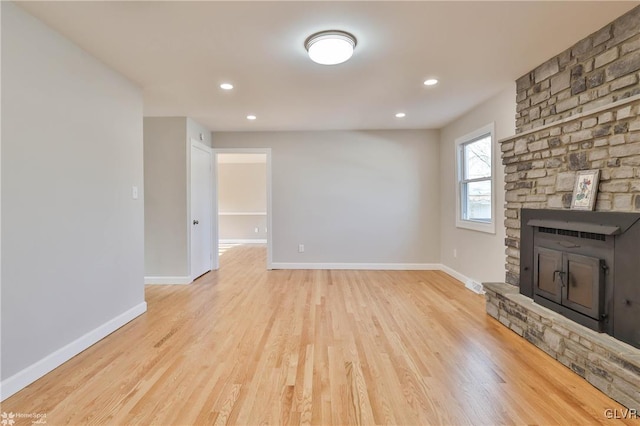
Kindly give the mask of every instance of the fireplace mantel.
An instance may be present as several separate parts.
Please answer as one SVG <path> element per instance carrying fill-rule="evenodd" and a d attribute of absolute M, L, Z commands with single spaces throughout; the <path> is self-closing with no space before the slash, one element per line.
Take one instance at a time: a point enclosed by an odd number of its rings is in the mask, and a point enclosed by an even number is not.
<path fill-rule="evenodd" d="M 541 126 L 500 139 L 498 142 L 501 146 L 506 143 L 513 142 L 526 136 L 547 130 L 556 127 L 565 125 L 587 118 L 618 109 L 627 105 L 640 101 L 640 94 L 627 97 L 614 102 L 607 103 L 594 108 L 577 113 L 556 121 L 551 121 Z"/>

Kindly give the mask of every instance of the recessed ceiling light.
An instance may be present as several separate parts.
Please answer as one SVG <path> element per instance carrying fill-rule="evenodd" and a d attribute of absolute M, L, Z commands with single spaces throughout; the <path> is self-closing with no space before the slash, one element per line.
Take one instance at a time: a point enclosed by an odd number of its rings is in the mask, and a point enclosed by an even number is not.
<path fill-rule="evenodd" d="M 246 119 L 247 118 L 249 120 L 256 120 L 257 117 L 254 115 L 247 115 Z"/>
<path fill-rule="evenodd" d="M 333 65 L 342 63 L 348 60 L 352 55 L 357 42 L 356 38 L 352 34 L 338 30 L 329 30 L 313 34 L 307 38 L 304 44 L 305 48 L 308 52 L 310 59 L 318 64 L 327 65 Z"/>
<path fill-rule="evenodd" d="M 428 80 L 424 81 L 424 85 L 429 86 L 430 86 L 434 85 L 438 83 L 438 80 L 436 79 L 426 79 Z"/>
<path fill-rule="evenodd" d="M 406 117 L 406 114 L 402 112 L 398 112 L 400 113 L 396 113 L 395 116 L 397 118 L 402 118 Z"/>
<path fill-rule="evenodd" d="M 233 89 L 234 86 L 232 84 L 228 83 L 222 83 L 221 85 L 220 83 L 220 88 L 224 90 L 229 90 Z"/>

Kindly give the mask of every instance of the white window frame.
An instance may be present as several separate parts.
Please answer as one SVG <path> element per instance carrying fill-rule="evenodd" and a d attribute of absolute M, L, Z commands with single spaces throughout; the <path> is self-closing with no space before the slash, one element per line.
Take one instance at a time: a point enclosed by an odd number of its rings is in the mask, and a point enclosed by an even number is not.
<path fill-rule="evenodd" d="M 488 233 L 495 234 L 495 220 L 496 222 L 495 207 L 496 196 L 495 185 L 496 178 L 495 173 L 495 148 L 496 144 L 495 135 L 495 124 L 493 122 L 455 140 L 455 151 L 456 189 L 456 227 Z M 462 216 L 463 196 L 462 186 L 463 170 L 463 146 L 488 135 L 491 137 L 491 222 L 464 219 Z"/>

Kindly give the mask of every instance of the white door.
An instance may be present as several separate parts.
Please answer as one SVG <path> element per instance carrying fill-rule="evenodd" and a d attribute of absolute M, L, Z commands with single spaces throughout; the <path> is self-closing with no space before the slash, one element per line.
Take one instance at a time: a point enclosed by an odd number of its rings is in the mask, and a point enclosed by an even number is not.
<path fill-rule="evenodd" d="M 212 154 L 210 150 L 196 143 L 191 144 L 191 188 L 190 192 L 191 202 L 191 279 L 196 278 L 212 269 L 212 198 L 213 194 L 212 181 Z"/>

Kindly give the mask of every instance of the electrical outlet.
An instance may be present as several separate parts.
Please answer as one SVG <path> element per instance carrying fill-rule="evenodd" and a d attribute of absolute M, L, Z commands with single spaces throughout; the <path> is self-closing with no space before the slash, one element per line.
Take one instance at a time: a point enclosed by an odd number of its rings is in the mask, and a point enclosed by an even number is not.
<path fill-rule="evenodd" d="M 254 230 L 255 233 L 259 233 L 259 228 L 257 227 L 255 227 Z"/>
<path fill-rule="evenodd" d="M 299 244 L 298 248 L 298 252 L 301 253 L 303 253 L 305 250 L 304 244 Z"/>
<path fill-rule="evenodd" d="M 453 257 L 456 258 L 457 258 L 457 249 L 453 249 Z"/>
<path fill-rule="evenodd" d="M 137 198 L 138 200 L 138 187 L 136 186 L 132 186 L 132 199 L 136 200 Z"/>

